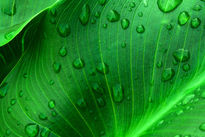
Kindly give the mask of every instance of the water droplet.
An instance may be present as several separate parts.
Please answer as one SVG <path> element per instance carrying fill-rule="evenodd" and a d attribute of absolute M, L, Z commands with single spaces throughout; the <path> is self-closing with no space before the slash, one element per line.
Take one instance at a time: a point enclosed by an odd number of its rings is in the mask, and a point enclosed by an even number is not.
<path fill-rule="evenodd" d="M 19 97 L 21 97 L 25 94 L 24 93 L 21 89 L 19 92 Z"/>
<path fill-rule="evenodd" d="M 54 100 L 50 100 L 48 103 L 48 107 L 51 109 L 55 108 L 55 101 Z"/>
<path fill-rule="evenodd" d="M 102 62 L 103 63 L 99 63 L 96 68 L 97 72 L 101 73 L 102 74 L 108 74 L 109 72 L 109 68 L 107 64 Z"/>
<path fill-rule="evenodd" d="M 78 107 L 83 108 L 87 107 L 86 106 L 86 103 L 84 99 L 82 98 L 78 100 L 77 103 Z"/>
<path fill-rule="evenodd" d="M 201 131 L 205 131 L 205 123 L 202 123 L 199 127 L 199 128 Z"/>
<path fill-rule="evenodd" d="M 184 113 L 185 112 L 181 109 L 177 111 L 176 114 L 178 116 Z"/>
<path fill-rule="evenodd" d="M 171 80 L 174 76 L 175 75 L 175 71 L 171 68 L 168 68 L 164 69 L 164 70 L 162 74 L 162 81 L 167 81 Z"/>
<path fill-rule="evenodd" d="M 183 99 L 182 104 L 185 105 L 191 102 L 191 100 L 193 100 L 195 96 L 195 94 L 192 94 L 188 95 Z"/>
<path fill-rule="evenodd" d="M 61 23 L 57 25 L 57 31 L 61 37 L 65 37 L 69 36 L 71 32 L 71 28 L 70 25 L 62 23 Z"/>
<path fill-rule="evenodd" d="M 172 11 L 178 7 L 182 2 L 184 0 L 158 0 L 157 3 L 159 8 L 162 12 L 167 13 Z"/>
<path fill-rule="evenodd" d="M 177 62 L 185 62 L 189 60 L 190 56 L 190 54 L 188 50 L 183 49 L 180 49 L 176 50 L 174 53 L 173 51 L 173 56 Z"/>
<path fill-rule="evenodd" d="M 160 68 L 161 68 L 163 63 L 162 62 L 161 60 L 157 62 L 157 67 Z"/>
<path fill-rule="evenodd" d="M 11 40 L 14 36 L 16 32 L 17 31 L 11 31 L 13 32 L 9 32 L 5 33 L 4 38 L 8 40 Z"/>
<path fill-rule="evenodd" d="M 57 114 L 55 111 L 52 111 L 51 114 L 54 118 Z"/>
<path fill-rule="evenodd" d="M 92 90 L 99 94 L 103 94 L 104 92 L 103 88 L 102 87 L 101 88 L 99 84 L 95 82 L 96 83 L 92 83 Z"/>
<path fill-rule="evenodd" d="M 107 20 L 110 22 L 115 22 L 119 21 L 120 17 L 120 14 L 115 10 L 110 10 L 107 15 Z"/>
<path fill-rule="evenodd" d="M 90 8 L 88 4 L 84 4 L 86 5 L 83 5 L 82 10 L 80 14 L 79 19 L 82 25 L 86 25 L 88 23 L 90 15 Z"/>
<path fill-rule="evenodd" d="M 103 6 L 104 5 L 106 4 L 106 0 L 99 0 L 99 4 Z"/>
<path fill-rule="evenodd" d="M 201 97 L 205 99 L 205 91 L 201 93 Z"/>
<path fill-rule="evenodd" d="M 129 5 L 130 8 L 135 8 L 136 4 L 134 2 L 130 2 Z"/>
<path fill-rule="evenodd" d="M 128 28 L 130 23 L 128 19 L 122 19 L 121 22 L 122 29 L 124 29 L 124 30 Z"/>
<path fill-rule="evenodd" d="M 7 15 L 10 16 L 11 16 L 15 15 L 16 11 L 16 4 L 15 0 L 7 0 L 9 1 L 5 1 L 2 6 L 4 7 L 0 9 L 3 11 L 2 12 Z"/>
<path fill-rule="evenodd" d="M 39 131 L 39 126 L 33 123 L 31 124 L 29 124 L 25 126 L 25 130 L 26 134 L 30 137 L 36 137 L 38 135 Z"/>
<path fill-rule="evenodd" d="M 139 17 L 143 17 L 143 12 L 139 12 L 138 15 Z"/>
<path fill-rule="evenodd" d="M 6 96 L 7 94 L 8 88 L 8 84 L 6 83 L 2 83 L 2 85 L 0 85 L 0 98 L 2 98 Z"/>
<path fill-rule="evenodd" d="M 122 48 L 126 48 L 127 45 L 124 41 L 121 45 Z"/>
<path fill-rule="evenodd" d="M 40 133 L 40 137 L 49 137 L 50 133 L 51 132 L 47 129 L 43 128 Z"/>
<path fill-rule="evenodd" d="M 193 10 L 196 11 L 200 11 L 202 8 L 202 6 L 197 4 L 195 6 L 194 4 Z"/>
<path fill-rule="evenodd" d="M 91 19 L 91 24 L 95 24 L 96 23 L 96 19 L 94 18 Z"/>
<path fill-rule="evenodd" d="M 191 21 L 191 27 L 194 28 L 198 28 L 200 26 L 201 22 L 202 21 L 198 18 L 193 18 Z"/>
<path fill-rule="evenodd" d="M 23 76 L 24 78 L 28 78 L 28 74 L 26 73 L 24 73 Z"/>
<path fill-rule="evenodd" d="M 167 30 L 172 30 L 173 26 L 170 22 L 169 24 L 166 25 Z"/>
<path fill-rule="evenodd" d="M 55 82 L 52 80 L 50 80 L 49 83 L 50 85 L 54 85 Z"/>
<path fill-rule="evenodd" d="M 98 18 L 99 18 L 101 14 L 98 10 L 96 13 L 95 11 L 95 17 Z"/>
<path fill-rule="evenodd" d="M 43 114 L 45 113 L 40 113 L 39 115 L 39 119 L 42 120 L 47 120 L 48 119 L 47 115 Z M 49 108 L 50 108 L 50 107 L 49 106 Z"/>
<path fill-rule="evenodd" d="M 176 135 L 173 137 L 183 137 L 180 135 Z"/>
<path fill-rule="evenodd" d="M 11 113 L 12 112 L 12 108 L 10 107 L 8 107 L 7 110 L 8 113 Z"/>
<path fill-rule="evenodd" d="M 103 98 L 102 97 L 98 97 L 100 98 L 97 98 L 97 103 L 99 107 L 104 107 L 106 103 L 105 102 Z"/>
<path fill-rule="evenodd" d="M 113 86 L 112 90 L 113 94 L 113 100 L 118 103 L 122 101 L 124 96 L 123 93 L 123 89 L 121 85 L 120 84 L 116 84 L 118 85 Z"/>
<path fill-rule="evenodd" d="M 15 105 L 16 103 L 16 99 L 11 99 L 10 103 L 11 105 Z"/>
<path fill-rule="evenodd" d="M 180 13 L 178 17 L 178 22 L 180 26 L 181 24 L 181 26 L 186 24 L 190 18 L 190 16 L 188 12 L 184 11 Z"/>
<path fill-rule="evenodd" d="M 65 47 L 61 47 L 63 48 L 60 48 L 59 53 L 60 56 L 65 57 L 67 55 L 67 51 Z"/>
<path fill-rule="evenodd" d="M 56 8 L 51 8 L 50 10 L 50 14 L 55 17 L 57 15 Z"/>
<path fill-rule="evenodd" d="M 136 31 L 139 33 L 144 33 L 145 31 L 145 29 L 143 25 L 139 25 L 136 27 Z"/>
<path fill-rule="evenodd" d="M 53 63 L 53 68 L 55 73 L 59 73 L 61 69 L 61 64 L 60 64 L 56 62 Z"/>
<path fill-rule="evenodd" d="M 190 66 L 187 62 L 186 64 L 183 64 L 182 69 L 186 72 L 188 72 L 190 70 Z"/>
<path fill-rule="evenodd" d="M 6 131 L 6 135 L 10 135 L 11 133 L 11 132 L 8 128 Z"/>
<path fill-rule="evenodd" d="M 105 24 L 107 23 L 103 24 L 103 28 L 107 28 L 107 24 Z"/>
<path fill-rule="evenodd" d="M 85 65 L 84 60 L 80 58 L 76 58 L 73 62 L 73 67 L 77 69 L 82 69 Z"/>

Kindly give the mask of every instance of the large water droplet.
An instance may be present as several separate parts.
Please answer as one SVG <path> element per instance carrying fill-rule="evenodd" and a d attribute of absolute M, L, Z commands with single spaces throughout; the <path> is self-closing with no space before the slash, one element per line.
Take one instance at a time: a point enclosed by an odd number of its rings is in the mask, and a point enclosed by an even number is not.
<path fill-rule="evenodd" d="M 55 108 L 55 101 L 54 100 L 50 100 L 48 103 L 48 107 L 51 109 Z"/>
<path fill-rule="evenodd" d="M 15 15 L 16 11 L 16 1 L 14 0 L 7 0 L 3 2 L 1 10 L 4 14 L 11 16 Z"/>
<path fill-rule="evenodd" d="M 188 12 L 184 11 L 180 13 L 178 17 L 178 22 L 180 26 L 181 24 L 181 26 L 186 24 L 190 18 L 190 16 Z"/>
<path fill-rule="evenodd" d="M 44 128 L 40 133 L 40 137 L 49 137 L 50 133 L 50 131 L 49 130 Z"/>
<path fill-rule="evenodd" d="M 121 25 L 123 29 L 127 29 L 128 28 L 130 23 L 128 19 L 122 19 L 121 21 Z"/>
<path fill-rule="evenodd" d="M 171 68 L 168 68 L 164 69 L 164 70 L 162 74 L 162 81 L 167 81 L 171 80 L 174 76 L 175 75 L 175 71 Z"/>
<path fill-rule="evenodd" d="M 199 127 L 200 130 L 205 132 L 205 123 L 202 123 Z"/>
<path fill-rule="evenodd" d="M 173 11 L 175 9 L 181 4 L 183 0 L 158 0 L 157 2 L 158 6 L 161 11 L 166 13 L 169 12 Z"/>
<path fill-rule="evenodd" d="M 57 32 L 58 32 L 60 36 L 65 37 L 69 36 L 71 31 L 70 25 L 62 23 L 61 23 L 57 25 Z"/>
<path fill-rule="evenodd" d="M 33 124 L 29 124 L 25 126 L 25 130 L 26 134 L 30 137 L 36 137 L 38 135 L 39 131 L 39 126 L 38 125 L 31 123 Z"/>
<path fill-rule="evenodd" d="M 8 88 L 8 84 L 7 83 L 3 83 L 0 87 L 0 98 L 2 98 L 6 96 L 7 94 Z"/>
<path fill-rule="evenodd" d="M 76 58 L 73 62 L 73 67 L 77 69 L 80 69 L 84 67 L 85 65 L 84 60 L 80 58 Z"/>
<path fill-rule="evenodd" d="M 191 21 L 191 27 L 194 28 L 198 28 L 200 26 L 201 22 L 202 21 L 198 18 L 193 18 Z"/>
<path fill-rule="evenodd" d="M 113 86 L 112 90 L 113 94 L 113 100 L 118 103 L 122 101 L 124 96 L 123 89 L 121 85 L 120 84 L 116 84 L 118 85 Z"/>
<path fill-rule="evenodd" d="M 53 68 L 55 73 L 59 73 L 61 69 L 61 64 L 60 64 L 56 62 L 53 63 Z"/>
<path fill-rule="evenodd" d="M 96 70 L 100 73 L 104 74 L 108 74 L 109 73 L 109 69 L 108 65 L 102 62 L 103 63 L 99 63 L 96 68 Z"/>
<path fill-rule="evenodd" d="M 90 8 L 88 4 L 84 4 L 86 5 L 83 5 L 82 10 L 80 14 L 79 19 L 82 25 L 86 25 L 88 23 L 90 15 Z"/>
<path fill-rule="evenodd" d="M 110 22 L 115 22 L 119 21 L 120 17 L 120 14 L 115 10 L 110 10 L 107 15 L 107 20 Z"/>
<path fill-rule="evenodd" d="M 173 51 L 173 56 L 177 62 L 184 62 L 189 60 L 190 56 L 190 54 L 188 50 L 183 49 L 180 49 L 176 50 L 174 53 Z"/>

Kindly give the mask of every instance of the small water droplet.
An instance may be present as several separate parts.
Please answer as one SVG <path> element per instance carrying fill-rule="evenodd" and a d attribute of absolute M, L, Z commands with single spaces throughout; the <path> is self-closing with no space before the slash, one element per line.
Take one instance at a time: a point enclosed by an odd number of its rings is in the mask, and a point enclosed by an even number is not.
<path fill-rule="evenodd" d="M 124 29 L 124 30 L 128 28 L 130 23 L 128 19 L 122 19 L 121 22 L 122 29 Z"/>
<path fill-rule="evenodd" d="M 97 98 L 97 103 L 99 107 L 104 107 L 106 103 L 105 102 L 103 98 L 102 97 L 98 97 L 100 98 Z"/>
<path fill-rule="evenodd" d="M 167 13 L 172 11 L 178 7 L 182 2 L 184 0 L 158 0 L 157 3 L 159 8 L 162 12 Z"/>
<path fill-rule="evenodd" d="M 83 108 L 85 108 L 87 106 L 85 101 L 82 97 L 81 99 L 78 99 L 77 103 L 78 107 Z"/>
<path fill-rule="evenodd" d="M 56 62 L 53 63 L 53 68 L 55 73 L 59 73 L 61 69 L 61 64 L 60 64 Z"/>
<path fill-rule="evenodd" d="M 168 68 L 164 69 L 164 70 L 162 74 L 162 81 L 165 81 L 163 82 L 171 80 L 174 76 L 175 75 L 175 71 L 171 68 Z"/>
<path fill-rule="evenodd" d="M 99 94 L 103 94 L 104 92 L 103 88 L 101 87 L 100 86 L 98 83 L 94 82 L 93 84 L 92 82 L 92 90 L 97 93 Z"/>
<path fill-rule="evenodd" d="M 191 102 L 191 99 L 192 101 L 195 97 L 195 94 L 192 94 L 188 95 L 183 99 L 182 104 L 185 105 Z"/>
<path fill-rule="evenodd" d="M 67 49 L 65 47 L 61 47 L 63 48 L 60 48 L 59 53 L 60 56 L 65 57 L 67 54 Z"/>
<path fill-rule="evenodd" d="M 188 50 L 183 49 L 180 49 L 176 50 L 174 53 L 173 51 L 173 56 L 177 62 L 185 62 L 189 60 L 190 56 L 190 54 Z"/>
<path fill-rule="evenodd" d="M 121 85 L 119 84 L 115 84 L 117 85 L 113 86 L 112 90 L 113 94 L 113 100 L 118 103 L 122 101 L 124 96 L 123 89 Z"/>
<path fill-rule="evenodd" d="M 51 109 L 55 108 L 55 104 L 56 105 L 54 100 L 50 100 L 48 103 L 48 107 Z"/>
<path fill-rule="evenodd" d="M 21 89 L 19 92 L 19 97 L 21 97 L 25 94 L 24 93 Z"/>
<path fill-rule="evenodd" d="M 99 63 L 96 68 L 97 72 L 101 73 L 102 74 L 108 74 L 109 72 L 109 67 L 106 63 L 102 62 L 103 63 Z"/>
<path fill-rule="evenodd" d="M 57 15 L 56 8 L 51 8 L 50 10 L 50 14 L 55 17 Z"/>
<path fill-rule="evenodd" d="M 138 15 L 139 17 L 143 17 L 143 12 L 139 12 Z"/>
<path fill-rule="evenodd" d="M 8 113 L 11 113 L 12 112 L 12 108 L 10 107 L 8 107 L 7 110 Z"/>
<path fill-rule="evenodd" d="M 49 137 L 50 133 L 51 132 L 47 129 L 43 128 L 40 133 L 40 137 Z"/>
<path fill-rule="evenodd" d="M 130 8 L 135 8 L 136 5 L 135 2 L 130 2 L 129 5 Z"/>
<path fill-rule="evenodd" d="M 50 85 L 54 85 L 55 82 L 52 80 L 50 80 L 49 83 Z"/>
<path fill-rule="evenodd" d="M 126 42 L 123 42 L 121 45 L 122 48 L 126 48 L 127 45 Z"/>
<path fill-rule="evenodd" d="M 86 5 L 83 5 L 79 18 L 80 21 L 82 25 L 86 25 L 88 23 L 90 16 L 90 8 L 88 4 L 84 4 Z"/>
<path fill-rule="evenodd" d="M 45 113 L 40 113 L 39 115 L 39 119 L 42 120 L 47 120 L 48 119 L 47 115 L 43 114 Z"/>
<path fill-rule="evenodd" d="M 15 0 L 8 0 L 4 2 L 2 6 L 3 6 L 1 9 L 1 11 L 5 14 L 9 16 L 11 16 L 15 15 L 16 11 L 16 4 Z"/>
<path fill-rule="evenodd" d="M 180 135 L 176 135 L 173 137 L 183 137 Z"/>
<path fill-rule="evenodd" d="M 105 5 L 107 0 L 99 0 L 99 4 L 103 6 L 104 5 Z"/>
<path fill-rule="evenodd" d="M 194 4 L 193 10 L 196 11 L 200 11 L 202 8 L 202 6 L 197 4 L 195 6 Z"/>
<path fill-rule="evenodd" d="M 54 118 L 57 114 L 55 111 L 52 111 L 51 114 Z"/>
<path fill-rule="evenodd" d="M 95 11 L 95 17 L 98 18 L 99 18 L 101 14 L 98 10 L 96 13 Z"/>
<path fill-rule="evenodd" d="M 157 62 L 157 68 L 161 68 L 163 64 L 161 60 Z"/>
<path fill-rule="evenodd" d="M 8 84 L 6 83 L 2 83 L 2 85 L 0 85 L 0 98 L 2 98 L 6 96 L 7 94 L 8 88 Z"/>
<path fill-rule="evenodd" d="M 170 22 L 169 24 L 166 25 L 167 30 L 172 30 L 173 26 Z"/>
<path fill-rule="evenodd" d="M 29 124 L 25 126 L 25 130 L 26 134 L 30 137 L 36 137 L 38 135 L 39 131 L 39 126 L 33 123 L 31 124 Z"/>
<path fill-rule="evenodd" d="M 82 69 L 85 65 L 84 60 L 80 58 L 76 58 L 73 62 L 73 67 L 77 69 Z"/>
<path fill-rule="evenodd" d="M 205 132 L 205 123 L 202 123 L 199 127 L 200 130 Z"/>
<path fill-rule="evenodd" d="M 11 105 L 15 105 L 16 103 L 16 99 L 11 99 L 10 103 Z"/>
<path fill-rule="evenodd" d="M 190 17 L 189 13 L 185 11 L 184 11 L 180 13 L 178 17 L 178 21 L 179 25 L 182 25 L 180 26 L 184 25 L 189 21 Z"/>
<path fill-rule="evenodd" d="M 120 17 L 120 14 L 115 10 L 110 10 L 107 15 L 107 20 L 110 22 L 115 22 L 119 21 Z"/>
<path fill-rule="evenodd" d="M 188 72 L 190 70 L 190 66 L 187 62 L 186 64 L 183 64 L 182 69 L 186 72 Z"/>
<path fill-rule="evenodd" d="M 8 137 L 11 133 L 11 132 L 8 128 L 6 131 L 6 135 L 8 135 Z"/>
<path fill-rule="evenodd" d="M 181 109 L 177 111 L 176 114 L 178 116 L 184 113 L 185 112 Z"/>
<path fill-rule="evenodd" d="M 201 22 L 202 21 L 198 18 L 193 18 L 191 21 L 191 27 L 194 28 L 198 28 L 200 26 Z"/>
<path fill-rule="evenodd" d="M 57 31 L 61 37 L 65 37 L 69 36 L 71 32 L 71 28 L 70 25 L 62 23 L 61 23 L 57 25 Z"/>
<path fill-rule="evenodd" d="M 96 19 L 94 18 L 91 19 L 91 24 L 95 24 L 96 23 Z"/>
<path fill-rule="evenodd" d="M 139 25 L 136 27 L 136 31 L 139 33 L 144 33 L 145 31 L 145 27 L 143 25 Z"/>

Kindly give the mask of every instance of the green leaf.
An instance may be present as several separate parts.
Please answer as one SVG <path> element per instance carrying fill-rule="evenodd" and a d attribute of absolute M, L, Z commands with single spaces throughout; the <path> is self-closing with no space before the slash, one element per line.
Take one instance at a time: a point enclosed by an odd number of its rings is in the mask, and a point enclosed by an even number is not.
<path fill-rule="evenodd" d="M 157 0 L 149 1 L 140 0 L 133 2 L 122 0 L 117 1 L 112 0 L 100 1 L 90 0 L 87 1 L 77 0 L 70 1 L 68 0 L 46 11 L 44 16 L 38 24 L 38 27 L 29 30 L 24 44 L 28 47 L 21 58 L 12 70 L 3 81 L 0 92 L 5 95 L 0 100 L 0 136 L 4 136 L 8 134 L 12 136 L 36 136 L 45 135 L 68 137 L 66 136 L 79 137 L 167 137 L 184 137 L 188 135 L 202 137 L 204 136 L 204 124 L 205 120 L 204 116 L 205 112 L 203 108 L 204 104 L 205 70 L 205 55 L 204 22 L 205 18 L 203 10 L 192 10 L 194 5 L 202 5 L 196 7 L 203 7 L 204 2 L 199 0 L 195 1 L 190 0 L 184 1 L 179 5 L 168 12 L 161 10 Z M 125 18 L 129 23 L 125 29 L 122 24 Z M 167 1 L 169 5 L 170 7 L 171 1 Z M 164 3 L 165 8 L 168 6 Z M 184 13 L 188 13 L 186 17 Z M 16 103 L 12 102 L 16 99 Z"/>
<path fill-rule="evenodd" d="M 14 38 L 32 19 L 43 11 L 57 2 L 57 0 L 46 0 L 42 1 L 38 0 L 28 0 L 30 1 L 24 0 L 20 0 L 22 1 L 16 0 L 2 0 L 0 3 L 0 20 L 1 18 L 0 25 L 0 46 L 2 46 L 6 44 Z"/>

